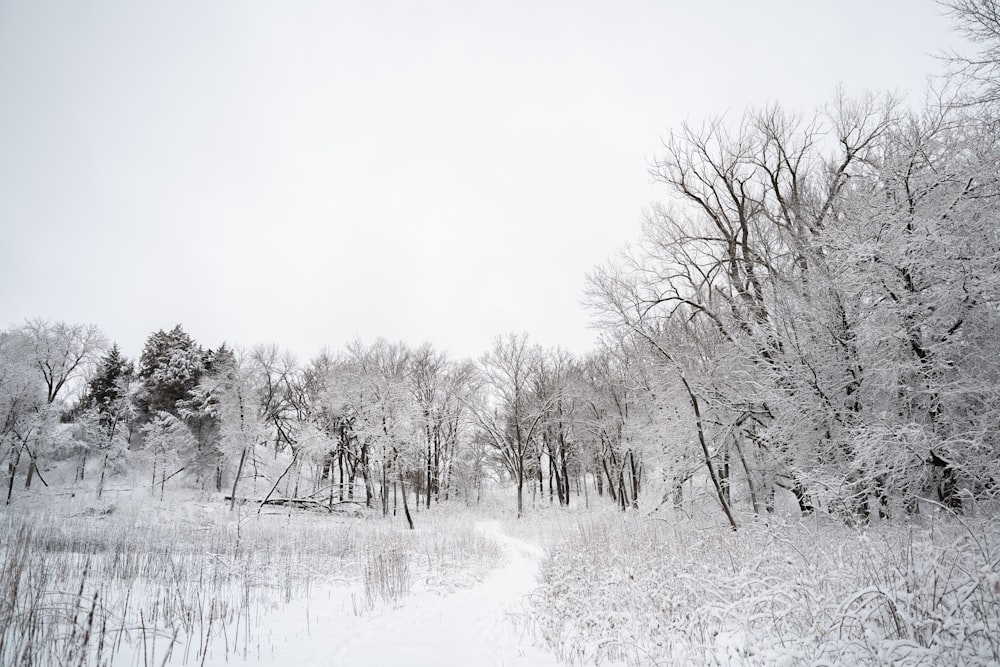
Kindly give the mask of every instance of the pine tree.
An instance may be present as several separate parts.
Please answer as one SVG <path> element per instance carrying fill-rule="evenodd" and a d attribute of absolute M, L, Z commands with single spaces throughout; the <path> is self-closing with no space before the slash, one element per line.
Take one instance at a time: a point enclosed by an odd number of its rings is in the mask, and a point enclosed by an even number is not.
<path fill-rule="evenodd" d="M 185 465 L 189 470 L 193 470 L 200 483 L 204 481 L 202 473 L 210 468 L 215 470 L 215 489 L 221 491 L 223 455 L 221 449 L 221 424 L 219 416 L 219 384 L 230 376 L 236 366 L 236 360 L 232 350 L 224 343 L 216 350 L 208 350 L 204 356 L 204 370 L 197 385 L 190 390 L 188 398 L 177 403 L 178 415 L 183 419 L 194 438 L 194 447 L 185 453 Z"/>
<path fill-rule="evenodd" d="M 140 405 L 147 418 L 159 411 L 167 412 L 176 416 L 183 402 L 189 400 L 205 369 L 207 354 L 179 324 L 169 332 L 159 331 L 150 335 L 140 358 L 138 374 L 146 390 Z"/>
<path fill-rule="evenodd" d="M 85 434 L 83 440 L 86 444 L 82 451 L 77 474 L 78 481 L 83 479 L 89 455 L 93 453 L 100 457 L 100 474 L 97 492 L 100 499 L 108 473 L 113 474 L 123 469 L 126 462 L 132 428 L 136 415 L 136 407 L 133 394 L 134 367 L 132 362 L 122 355 L 115 343 L 108 353 L 100 360 L 97 374 L 88 384 L 86 393 L 81 403 L 84 412 L 76 420 L 78 425 Z"/>
<path fill-rule="evenodd" d="M 134 374 L 134 368 L 133 363 L 121 354 L 116 343 L 100 362 L 98 374 L 88 384 L 88 390 L 83 402 L 85 408 L 95 408 L 102 416 L 102 421 L 107 421 L 108 412 L 122 400 L 127 397 L 127 388 Z"/>

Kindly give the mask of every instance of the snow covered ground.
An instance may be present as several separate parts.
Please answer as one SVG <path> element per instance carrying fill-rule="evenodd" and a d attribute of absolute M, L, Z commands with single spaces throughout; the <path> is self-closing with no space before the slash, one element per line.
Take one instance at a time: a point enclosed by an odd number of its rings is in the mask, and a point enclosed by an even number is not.
<path fill-rule="evenodd" d="M 503 545 L 508 561 L 479 585 L 444 596 L 429 594 L 410 596 L 400 607 L 380 616 L 362 620 L 357 629 L 334 653 L 332 661 L 316 661 L 315 665 L 383 665 L 404 663 L 411 667 L 438 667 L 442 665 L 543 667 L 558 664 L 552 654 L 534 646 L 529 638 L 517 626 L 517 616 L 523 614 L 527 597 L 537 585 L 538 563 L 544 553 L 535 545 L 504 535 L 496 522 L 479 523 L 478 528 Z"/>
<path fill-rule="evenodd" d="M 14 596 L 9 609 L 0 609 L 0 633 L 7 639 L 0 665 L 32 653 L 34 664 L 153 665 L 378 665 L 404 662 L 409 665 L 545 666 L 558 664 L 551 652 L 538 647 L 529 632 L 528 598 L 537 587 L 542 550 L 537 544 L 507 535 L 499 521 L 479 519 L 458 507 L 419 513 L 417 530 L 409 531 L 395 519 L 333 517 L 299 512 L 242 517 L 230 513 L 218 502 L 177 498 L 162 505 L 131 503 L 131 497 L 82 509 L 53 498 L 37 498 L 41 506 L 26 499 L 0 512 L 1 590 Z"/>
<path fill-rule="evenodd" d="M 370 665 L 550 667 L 556 665 L 627 665 L 1000 664 L 1000 530 L 988 514 L 959 520 L 927 513 L 905 525 L 883 524 L 856 531 L 829 517 L 745 525 L 738 534 L 723 526 L 621 513 L 612 507 L 560 509 L 533 505 L 519 521 L 502 502 L 470 508 L 456 502 L 416 513 L 417 530 L 408 530 L 400 517 L 382 517 L 380 511 L 347 517 L 288 510 L 259 514 L 250 506 L 230 512 L 220 498 L 180 494 L 160 504 L 141 491 L 104 501 L 25 494 L 0 514 L 0 664 L 151 666 L 285 665 L 362 667 Z"/>
<path fill-rule="evenodd" d="M 421 584 L 397 604 L 365 613 L 355 613 L 359 603 L 357 592 L 341 585 L 316 589 L 308 600 L 299 600 L 263 617 L 258 650 L 252 650 L 245 660 L 226 652 L 223 641 L 211 648 L 205 665 L 264 664 L 325 667 L 405 664 L 409 667 L 439 667 L 450 665 L 474 667 L 545 667 L 559 665 L 552 653 L 535 645 L 522 622 L 528 597 L 537 585 L 538 566 L 543 554 L 541 547 L 505 534 L 497 521 L 477 522 L 477 530 L 501 544 L 507 561 L 478 584 L 452 592 L 442 592 Z"/>

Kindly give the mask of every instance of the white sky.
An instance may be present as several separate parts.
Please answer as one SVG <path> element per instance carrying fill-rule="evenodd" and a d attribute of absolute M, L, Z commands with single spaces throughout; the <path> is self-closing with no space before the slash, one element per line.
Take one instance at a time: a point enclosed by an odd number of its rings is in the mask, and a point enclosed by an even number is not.
<path fill-rule="evenodd" d="M 207 2 L 64 1 L 0 0 L 0 327 L 37 316 L 98 325 L 134 357 L 151 331 L 181 323 L 201 344 L 276 342 L 307 360 L 325 344 L 337 349 L 354 336 L 433 343 L 457 356 L 479 356 L 501 332 L 528 330 L 537 342 L 583 352 L 595 341 L 581 301 L 585 273 L 639 234 L 642 208 L 662 195 L 645 172 L 670 127 L 771 100 L 807 112 L 826 102 L 839 82 L 851 93 L 891 88 L 920 98 L 927 74 L 941 70 L 932 55 L 958 40 L 933 0 L 552 2 L 534 0 Z"/>

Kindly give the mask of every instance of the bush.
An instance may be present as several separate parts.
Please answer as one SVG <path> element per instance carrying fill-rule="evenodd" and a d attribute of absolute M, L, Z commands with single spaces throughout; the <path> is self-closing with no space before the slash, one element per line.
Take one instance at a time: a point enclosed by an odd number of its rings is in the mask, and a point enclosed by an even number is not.
<path fill-rule="evenodd" d="M 561 657 L 574 664 L 615 658 L 633 664 L 872 664 L 995 664 L 1000 658 L 1000 531 L 988 519 L 972 525 L 947 519 L 927 526 L 883 526 L 861 533 L 842 526 L 800 523 L 782 526 L 748 525 L 738 533 L 668 525 L 661 521 L 631 517 L 580 520 L 576 530 L 552 548 L 541 569 L 543 584 L 536 607 L 538 630 Z"/>

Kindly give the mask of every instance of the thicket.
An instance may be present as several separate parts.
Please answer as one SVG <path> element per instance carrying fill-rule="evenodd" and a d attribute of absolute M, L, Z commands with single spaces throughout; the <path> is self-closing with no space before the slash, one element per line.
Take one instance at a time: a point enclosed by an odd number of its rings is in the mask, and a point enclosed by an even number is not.
<path fill-rule="evenodd" d="M 991 665 L 1000 660 L 1000 529 L 991 518 L 958 519 L 946 513 L 911 525 L 884 524 L 857 531 L 828 520 L 745 525 L 736 535 L 720 527 L 700 529 L 689 522 L 673 523 L 630 516 L 581 518 L 552 545 L 541 571 L 541 586 L 534 601 L 534 629 L 568 664 L 591 664 L 620 659 L 631 665 L 844 665 Z"/>

